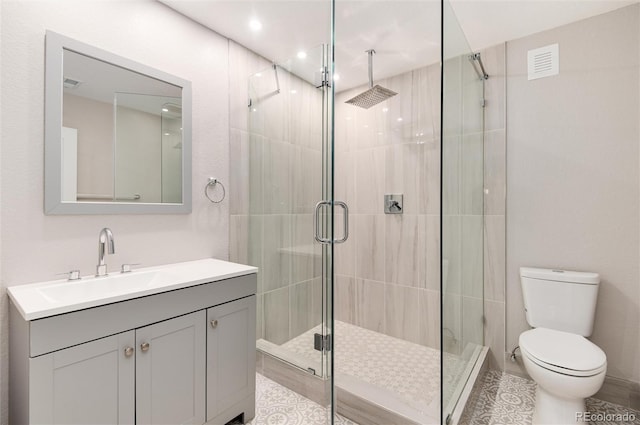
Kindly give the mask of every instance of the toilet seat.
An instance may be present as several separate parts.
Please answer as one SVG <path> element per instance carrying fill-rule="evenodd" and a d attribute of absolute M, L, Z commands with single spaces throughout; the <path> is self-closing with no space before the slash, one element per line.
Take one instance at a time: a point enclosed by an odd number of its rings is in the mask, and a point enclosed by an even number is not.
<path fill-rule="evenodd" d="M 541 367 L 557 373 L 577 377 L 586 377 L 593 376 L 606 371 L 606 355 L 599 347 L 580 335 L 544 328 L 537 328 L 521 333 L 519 340 L 521 351 L 534 363 Z"/>

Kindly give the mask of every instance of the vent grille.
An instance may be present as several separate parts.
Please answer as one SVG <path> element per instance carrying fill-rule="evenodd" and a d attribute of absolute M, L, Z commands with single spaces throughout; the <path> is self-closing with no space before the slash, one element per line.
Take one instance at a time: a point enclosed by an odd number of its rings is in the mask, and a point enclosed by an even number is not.
<path fill-rule="evenodd" d="M 559 44 L 555 44 L 528 51 L 528 80 L 532 80 L 551 76 L 559 74 Z"/>

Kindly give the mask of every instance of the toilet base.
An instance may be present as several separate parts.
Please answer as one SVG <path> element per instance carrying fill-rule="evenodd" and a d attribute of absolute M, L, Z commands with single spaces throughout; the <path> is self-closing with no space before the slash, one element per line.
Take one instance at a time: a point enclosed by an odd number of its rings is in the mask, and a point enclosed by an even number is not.
<path fill-rule="evenodd" d="M 578 414 L 586 411 L 585 403 L 585 399 L 567 399 L 558 397 L 546 391 L 538 384 L 536 390 L 535 408 L 533 418 L 532 425 L 565 425 L 584 424 L 585 420 L 580 420 Z"/>

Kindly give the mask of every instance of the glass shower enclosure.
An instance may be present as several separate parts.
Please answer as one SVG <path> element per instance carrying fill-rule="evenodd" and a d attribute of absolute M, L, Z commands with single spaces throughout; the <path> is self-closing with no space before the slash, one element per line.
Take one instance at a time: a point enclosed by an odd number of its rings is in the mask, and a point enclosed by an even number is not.
<path fill-rule="evenodd" d="M 368 89 L 366 85 L 338 89 L 330 74 L 352 58 L 334 58 L 332 51 L 350 46 L 338 23 L 334 26 L 332 45 L 321 45 L 293 58 L 274 64 L 249 77 L 248 126 L 249 200 L 247 240 L 249 263 L 258 267 L 257 348 L 263 354 L 323 383 L 328 424 L 340 413 L 358 423 L 357 412 L 382 407 L 394 423 L 449 423 L 483 345 L 484 118 L 483 113 L 484 71 L 466 39 L 447 0 L 438 12 L 442 13 L 441 61 L 387 68 L 397 70 L 375 81 L 398 94 L 366 110 L 345 102 Z M 377 61 L 402 61 L 406 54 L 403 46 L 390 46 L 378 52 Z M 384 6 L 393 14 L 398 2 L 364 2 L 356 9 L 364 15 Z M 403 195 L 402 214 L 388 214 L 386 195 Z M 332 15 L 352 10 L 349 2 L 332 1 Z M 360 18 L 361 33 L 376 32 L 376 22 Z"/>

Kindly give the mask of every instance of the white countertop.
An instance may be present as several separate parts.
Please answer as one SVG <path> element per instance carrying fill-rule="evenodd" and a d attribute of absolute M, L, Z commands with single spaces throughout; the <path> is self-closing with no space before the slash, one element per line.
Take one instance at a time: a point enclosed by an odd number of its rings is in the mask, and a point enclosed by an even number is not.
<path fill-rule="evenodd" d="M 93 276 L 74 281 L 59 280 L 8 287 L 8 295 L 24 319 L 28 321 L 145 296 L 250 274 L 257 273 L 258 269 L 255 267 L 214 259 L 201 260 L 135 269 L 129 273 L 112 272 L 106 277 L 97 278 Z"/>

